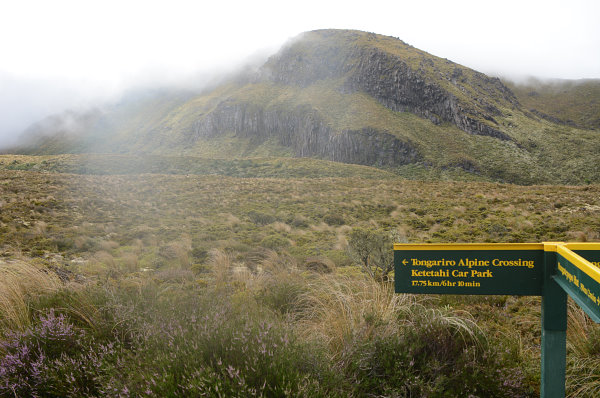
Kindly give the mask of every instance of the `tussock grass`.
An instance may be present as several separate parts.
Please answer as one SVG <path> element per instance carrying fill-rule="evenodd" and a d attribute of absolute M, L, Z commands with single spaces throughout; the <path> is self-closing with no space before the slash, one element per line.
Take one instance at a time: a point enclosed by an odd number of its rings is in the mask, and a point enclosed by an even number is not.
<path fill-rule="evenodd" d="M 216 287 L 221 287 L 227 285 L 231 278 L 234 261 L 233 257 L 228 253 L 222 250 L 218 249 L 214 249 L 209 252 L 210 258 L 209 265 L 214 282 Z"/>
<path fill-rule="evenodd" d="M 24 260 L 0 260 L 0 334 L 13 330 L 23 330 L 30 325 L 30 314 L 28 305 L 28 301 L 32 296 L 47 293 L 55 292 L 62 287 L 62 283 L 54 273 L 43 269 Z"/>
<path fill-rule="evenodd" d="M 600 378 L 598 375 L 600 372 L 600 359 L 596 357 L 586 357 L 582 358 L 571 358 L 568 362 L 566 381 L 567 381 L 567 397 L 572 398 L 594 398 L 600 396 Z"/>
<path fill-rule="evenodd" d="M 417 304 L 416 296 L 395 294 L 391 285 L 378 283 L 369 278 L 334 275 L 322 275 L 309 283 L 307 292 L 300 297 L 301 302 L 304 309 L 299 315 L 299 330 L 305 337 L 318 336 L 327 342 L 333 357 L 338 359 L 342 353 L 357 335 L 367 339 L 376 333 L 388 336 L 398 332 L 398 325 L 397 321 L 399 314 L 409 315 Z"/>
<path fill-rule="evenodd" d="M 587 356 L 596 354 L 600 354 L 600 344 L 597 340 L 600 336 L 600 327 L 594 323 L 576 303 L 569 298 L 568 305 L 568 335 L 567 346 L 569 351 L 574 353 L 578 356 Z"/>
<path fill-rule="evenodd" d="M 408 317 L 413 327 L 423 327 L 423 325 L 418 325 L 415 320 L 419 319 L 422 323 L 424 319 L 439 326 L 439 327 L 453 331 L 462 343 L 467 346 L 473 344 L 478 349 L 483 349 L 487 343 L 484 331 L 476 322 L 473 317 L 468 311 L 462 310 L 457 310 L 447 306 L 439 308 L 427 308 L 420 306 L 416 309 L 421 309 L 422 313 L 415 316 Z"/>

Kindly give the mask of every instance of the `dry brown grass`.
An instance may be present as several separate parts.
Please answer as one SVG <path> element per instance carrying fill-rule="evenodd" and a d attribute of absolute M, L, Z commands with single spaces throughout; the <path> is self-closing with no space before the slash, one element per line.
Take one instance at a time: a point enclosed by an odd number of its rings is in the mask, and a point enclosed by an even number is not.
<path fill-rule="evenodd" d="M 334 246 L 332 247 L 336 250 L 340 250 L 344 251 L 348 250 L 349 246 L 348 240 L 346 234 L 346 232 L 339 232 L 336 236 L 336 242 Z"/>
<path fill-rule="evenodd" d="M 155 273 L 154 276 L 156 279 L 162 282 L 167 282 L 184 284 L 184 283 L 192 281 L 194 278 L 194 274 L 191 270 L 179 269 L 168 268 Z"/>
<path fill-rule="evenodd" d="M 32 235 L 37 236 L 43 236 L 46 234 L 47 228 L 48 226 L 46 222 L 42 221 L 37 221 L 34 225 L 31 231 Z"/>
<path fill-rule="evenodd" d="M 585 313 L 582 308 L 577 305 L 573 300 L 569 299 L 568 304 L 568 335 L 567 346 L 570 352 L 574 353 L 578 356 L 585 356 L 589 355 L 590 342 L 590 338 L 600 336 L 600 326 L 596 325 Z"/>
<path fill-rule="evenodd" d="M 221 216 L 224 224 L 231 227 L 239 225 L 241 221 L 238 217 L 230 213 L 223 213 L 219 215 Z"/>
<path fill-rule="evenodd" d="M 415 304 L 415 296 L 395 294 L 393 286 L 386 284 L 381 284 L 367 278 L 332 274 L 322 275 L 310 282 L 308 291 L 301 298 L 304 311 L 301 315 L 298 328 L 301 335 L 308 339 L 316 337 L 325 340 L 334 356 L 340 355 L 355 334 L 359 334 L 366 338 L 376 333 L 383 335 L 390 335 L 397 332 L 398 323 L 394 321 L 400 312 L 406 311 Z"/>
<path fill-rule="evenodd" d="M 596 397 L 600 396 L 600 380 L 597 376 L 600 372 L 600 358 L 598 358 L 599 343 L 597 343 L 600 332 L 600 326 L 594 323 L 576 303 L 569 298 L 568 307 L 568 329 L 567 348 L 568 352 L 567 381 L 567 388 L 568 392 L 567 396 L 571 398 Z"/>
<path fill-rule="evenodd" d="M 0 260 L 0 334 L 10 330 L 22 330 L 28 326 L 30 322 L 28 306 L 28 299 L 35 295 L 57 291 L 62 285 L 59 279 L 54 273 L 43 269 L 24 260 Z"/>
<path fill-rule="evenodd" d="M 212 249 L 209 253 L 210 259 L 208 263 L 216 287 L 222 287 L 228 284 L 231 278 L 234 261 L 233 256 L 226 252 L 220 249 Z"/>
<path fill-rule="evenodd" d="M 110 241 L 101 241 L 98 245 L 98 246 L 101 250 L 109 252 L 119 247 L 119 243 L 112 241 L 108 240 Z"/>
<path fill-rule="evenodd" d="M 327 224 L 323 222 L 318 223 L 320 224 L 316 224 L 310 225 L 310 229 L 315 232 L 330 232 L 335 231 L 335 227 L 330 226 Z"/>
<path fill-rule="evenodd" d="M 567 398 L 595 398 L 600 396 L 600 380 L 597 376 L 600 371 L 600 360 L 597 358 L 579 358 L 569 361 L 569 365 L 567 371 Z"/>
<path fill-rule="evenodd" d="M 108 252 L 104 250 L 100 250 L 94 254 L 94 259 L 98 262 L 104 265 L 110 269 L 114 269 L 115 267 L 115 261 L 113 255 Z"/>
<path fill-rule="evenodd" d="M 123 254 L 120 258 L 120 260 L 122 264 L 125 271 L 128 272 L 132 273 L 138 270 L 138 264 L 139 260 L 138 258 L 138 254 L 137 254 L 133 252 L 128 252 Z"/>
<path fill-rule="evenodd" d="M 282 233 L 291 233 L 292 230 L 291 226 L 285 223 L 277 221 L 278 222 L 273 223 L 272 226 L 275 231 Z"/>

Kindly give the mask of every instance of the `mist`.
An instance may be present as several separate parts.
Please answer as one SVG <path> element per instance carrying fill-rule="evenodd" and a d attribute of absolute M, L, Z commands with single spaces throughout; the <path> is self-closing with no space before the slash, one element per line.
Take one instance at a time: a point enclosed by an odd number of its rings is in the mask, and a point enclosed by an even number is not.
<path fill-rule="evenodd" d="M 600 26 L 597 22 L 600 4 L 592 0 L 574 0 L 566 4 L 556 1 L 506 1 L 501 3 L 460 0 L 455 2 L 431 1 L 418 3 L 374 1 L 367 5 L 336 1 L 326 3 L 310 0 L 283 9 L 279 3 L 267 0 L 202 4 L 183 0 L 149 2 L 108 0 L 95 4 L 66 0 L 51 2 L 30 0 L 6 3 L 0 15 L 0 146 L 12 145 L 19 133 L 38 120 L 66 109 L 90 108 L 109 101 L 116 101 L 125 91 L 147 87 L 176 87 L 196 90 L 216 82 L 246 65 L 265 59 L 267 54 L 275 52 L 284 42 L 302 32 L 317 29 L 356 29 L 397 37 L 419 49 L 494 76 L 508 76 L 515 80 L 520 76 L 569 79 L 600 78 Z"/>
<path fill-rule="evenodd" d="M 70 127 L 73 113 L 82 113 L 103 108 L 119 102 L 124 98 L 148 91 L 167 90 L 176 90 L 194 93 L 199 93 L 213 88 L 229 79 L 246 76 L 255 72 L 278 48 L 269 47 L 260 49 L 220 65 L 198 66 L 194 70 L 186 71 L 161 67 L 147 67 L 131 75 L 112 79 L 100 76 L 97 80 L 89 79 L 76 80 L 63 78 L 29 78 L 0 73 L 0 149 L 5 149 L 17 144 L 23 132 L 33 125 L 51 116 L 54 123 L 60 123 Z M 65 118 L 63 122 L 57 121 L 61 117 Z"/>
<path fill-rule="evenodd" d="M 12 145 L 16 142 L 19 134 L 31 124 L 52 114 L 59 113 L 67 109 L 79 110 L 93 106 L 92 104 L 110 100 L 116 94 L 107 91 L 68 81 L 49 79 L 41 79 L 21 78 L 4 74 L 0 78 L 0 148 Z"/>

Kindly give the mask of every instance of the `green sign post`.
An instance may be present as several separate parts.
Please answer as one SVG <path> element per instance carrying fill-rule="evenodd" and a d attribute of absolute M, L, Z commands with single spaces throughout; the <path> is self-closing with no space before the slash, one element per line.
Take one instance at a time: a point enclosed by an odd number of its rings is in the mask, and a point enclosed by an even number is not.
<path fill-rule="evenodd" d="M 428 294 L 507 295 L 533 295 L 542 297 L 541 320 L 542 331 L 541 364 L 541 398 L 565 398 L 567 307 L 567 294 L 571 296 L 595 322 L 600 322 L 600 243 L 574 243 L 550 242 L 546 243 L 504 244 L 394 244 L 395 292 L 400 293 Z"/>

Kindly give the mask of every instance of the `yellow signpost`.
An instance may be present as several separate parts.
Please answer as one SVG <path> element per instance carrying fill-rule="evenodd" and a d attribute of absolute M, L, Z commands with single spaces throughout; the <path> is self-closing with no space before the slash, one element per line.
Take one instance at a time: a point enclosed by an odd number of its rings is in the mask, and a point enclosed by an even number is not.
<path fill-rule="evenodd" d="M 566 335 L 567 323 L 567 293 L 596 322 L 600 324 L 600 243 L 579 243 L 545 242 L 546 243 L 505 244 L 394 244 L 395 288 L 396 293 L 431 294 L 503 295 L 533 295 L 542 297 L 541 325 L 542 329 L 541 366 L 541 398 L 565 398 Z"/>

